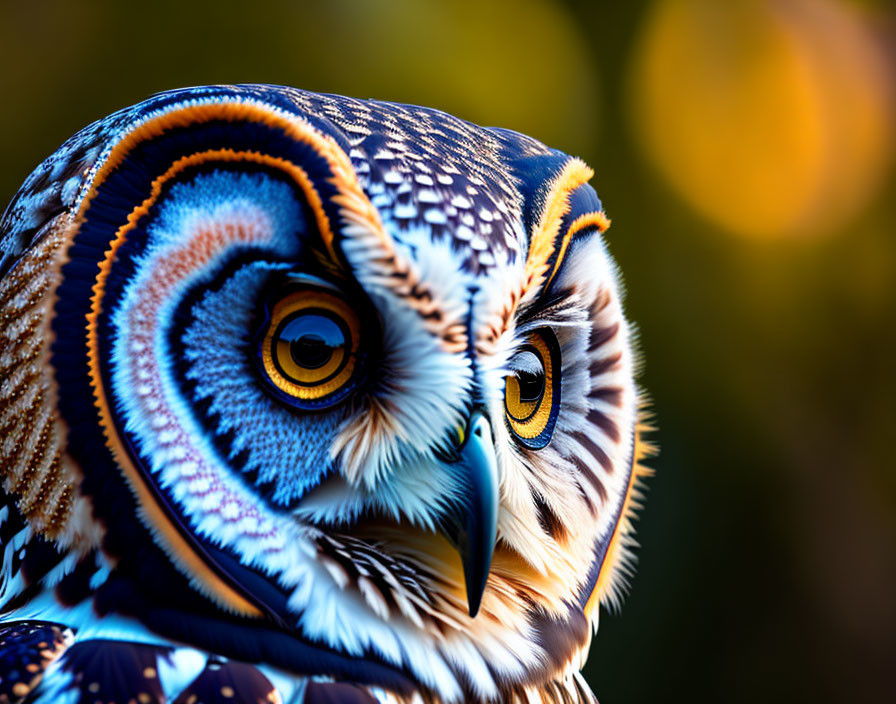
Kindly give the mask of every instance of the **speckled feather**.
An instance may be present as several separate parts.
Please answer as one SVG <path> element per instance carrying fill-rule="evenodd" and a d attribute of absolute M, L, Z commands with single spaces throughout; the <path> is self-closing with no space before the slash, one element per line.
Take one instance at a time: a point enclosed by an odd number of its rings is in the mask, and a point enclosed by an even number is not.
<path fill-rule="evenodd" d="M 315 93 L 284 87 L 278 94 L 298 110 L 327 120 L 343 134 L 354 170 L 384 219 L 392 219 L 399 231 L 424 223 L 432 227 L 435 237 L 453 238 L 472 268 L 492 266 L 495 251 L 521 251 L 527 237 L 522 227 L 522 194 L 503 160 L 547 155 L 551 151 L 534 139 L 504 130 L 481 128 L 440 111 L 419 107 Z M 83 183 L 105 149 L 131 125 L 174 98 L 203 99 L 206 93 L 188 89 L 166 93 L 94 123 L 68 140 L 30 175 L 6 210 L 0 224 L 0 275 L 6 272 L 19 254 L 31 245 L 40 227 L 58 214 L 75 207 Z M 269 86 L 223 86 L 229 95 L 269 100 Z"/>

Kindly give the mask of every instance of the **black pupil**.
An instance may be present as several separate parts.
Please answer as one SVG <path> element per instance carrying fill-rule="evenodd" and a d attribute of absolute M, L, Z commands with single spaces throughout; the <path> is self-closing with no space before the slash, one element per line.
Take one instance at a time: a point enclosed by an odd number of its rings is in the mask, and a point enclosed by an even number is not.
<path fill-rule="evenodd" d="M 332 357 L 332 348 L 327 345 L 322 338 L 314 334 L 307 334 L 298 340 L 290 343 L 290 352 L 293 359 L 299 366 L 310 369 L 315 369 L 323 366 Z"/>
<path fill-rule="evenodd" d="M 545 379 L 543 374 L 534 373 L 525 371 L 518 371 L 516 374 L 519 386 L 520 402 L 524 403 L 531 402 L 536 402 L 541 398 L 544 388 Z"/>
<path fill-rule="evenodd" d="M 325 365 L 332 357 L 335 350 L 346 345 L 346 334 L 340 325 L 327 315 L 312 313 L 303 313 L 289 321 L 280 332 L 280 339 L 288 343 L 291 357 L 298 366 L 307 369 L 316 369 Z"/>

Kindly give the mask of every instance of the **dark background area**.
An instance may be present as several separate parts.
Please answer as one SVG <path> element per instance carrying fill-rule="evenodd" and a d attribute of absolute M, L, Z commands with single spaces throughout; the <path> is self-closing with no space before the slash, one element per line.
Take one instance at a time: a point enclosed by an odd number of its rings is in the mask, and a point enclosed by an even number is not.
<path fill-rule="evenodd" d="M 597 171 L 594 182 L 614 223 L 607 236 L 628 288 L 627 313 L 638 323 L 645 360 L 642 382 L 652 397 L 661 451 L 639 528 L 640 566 L 621 614 L 603 613 L 586 672 L 602 702 L 896 702 L 896 176 L 894 166 L 896 58 L 894 12 L 885 0 L 656 0 L 632 2 L 341 0 L 326 2 L 1 2 L 0 7 L 0 164 L 0 200 L 8 201 L 33 167 L 80 127 L 159 90 L 213 82 L 271 82 L 321 91 L 431 105 L 480 124 L 511 127 L 585 159 Z"/>

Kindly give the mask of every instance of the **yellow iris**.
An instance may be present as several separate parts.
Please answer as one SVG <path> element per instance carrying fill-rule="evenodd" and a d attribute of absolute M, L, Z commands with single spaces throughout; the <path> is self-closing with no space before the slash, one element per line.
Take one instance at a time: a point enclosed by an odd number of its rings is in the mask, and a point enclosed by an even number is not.
<path fill-rule="evenodd" d="M 532 371 L 521 372 L 507 376 L 505 382 L 505 409 L 509 425 L 515 434 L 520 438 L 527 441 L 534 441 L 543 437 L 549 430 L 556 411 L 554 407 L 559 402 L 559 394 L 555 393 L 554 382 L 554 363 L 555 351 L 542 333 L 536 331 L 528 335 L 524 351 L 536 357 L 539 368 L 536 373 Z"/>
<path fill-rule="evenodd" d="M 262 344 L 261 357 L 264 371 L 273 385 L 285 394 L 303 401 L 319 401 L 339 391 L 352 379 L 357 362 L 357 354 L 360 341 L 360 323 L 357 316 L 346 302 L 326 291 L 311 289 L 304 289 L 290 293 L 274 304 Z"/>

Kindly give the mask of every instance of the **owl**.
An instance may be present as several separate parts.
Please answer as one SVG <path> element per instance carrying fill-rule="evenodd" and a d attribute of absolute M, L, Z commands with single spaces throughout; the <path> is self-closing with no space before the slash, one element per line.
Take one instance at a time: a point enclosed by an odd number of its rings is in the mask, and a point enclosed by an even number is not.
<path fill-rule="evenodd" d="M 98 121 L 71 138 L 28 178 L 0 222 L 0 702 L 133 703 L 571 703 L 596 701 L 580 674 L 602 605 L 616 605 L 632 567 L 632 523 L 648 451 L 631 326 L 623 315 L 620 279 L 602 236 L 609 224 L 583 162 L 512 131 L 477 126 L 432 109 L 262 85 L 202 87 L 166 92 Z"/>

